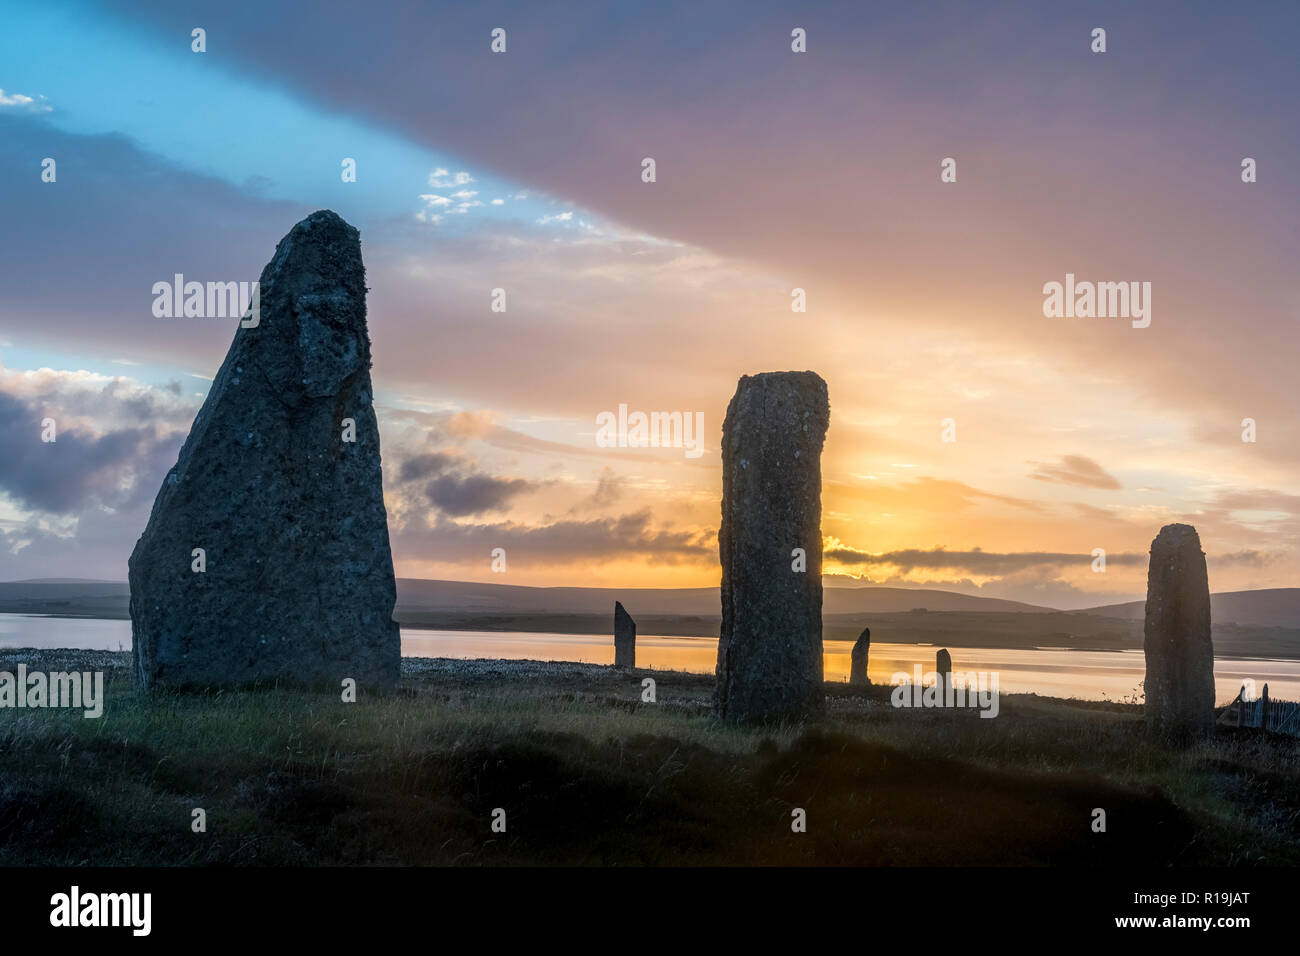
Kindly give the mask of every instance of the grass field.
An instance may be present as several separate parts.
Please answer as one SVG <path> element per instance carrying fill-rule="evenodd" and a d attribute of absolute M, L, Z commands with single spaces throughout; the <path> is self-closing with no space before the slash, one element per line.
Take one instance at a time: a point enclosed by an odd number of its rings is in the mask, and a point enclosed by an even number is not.
<path fill-rule="evenodd" d="M 1145 739 L 1137 704 L 1065 701 L 1025 695 L 1004 695 L 997 719 L 979 719 L 973 711 L 895 710 L 884 687 L 855 693 L 843 684 L 827 684 L 828 716 L 816 725 L 742 729 L 718 723 L 709 713 L 712 678 L 661 671 L 626 673 L 584 664 L 406 659 L 401 690 L 344 704 L 338 693 L 280 690 L 149 696 L 134 690 L 128 653 L 0 651 L 0 670 L 104 670 L 107 702 L 100 720 L 61 710 L 0 710 L 0 864 L 327 865 L 735 864 L 978 865 L 1293 865 L 1300 862 L 1300 751 L 1296 739 L 1221 727 L 1214 742 L 1185 751 L 1168 750 Z M 641 702 L 643 677 L 656 680 L 657 702 Z M 795 808 L 806 811 L 806 833 L 791 832 Z M 206 812 L 206 833 L 191 829 L 195 807 Z M 1106 832 L 1093 832 L 1093 809 L 1106 811 Z M 505 833 L 490 826 L 496 809 L 505 810 Z"/>

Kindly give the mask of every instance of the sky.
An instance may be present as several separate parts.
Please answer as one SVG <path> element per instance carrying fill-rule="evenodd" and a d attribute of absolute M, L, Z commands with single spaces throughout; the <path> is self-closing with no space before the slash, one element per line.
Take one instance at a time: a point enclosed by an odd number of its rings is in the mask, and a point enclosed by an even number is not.
<path fill-rule="evenodd" d="M 1185 520 L 1199 529 L 1215 591 L 1300 585 L 1300 435 L 1294 374 L 1300 304 L 1294 278 L 1300 231 L 1295 4 L 765 3 L 476 4 L 106 3 L 6 0 L 0 21 L 0 580 L 77 576 L 120 581 L 158 489 L 234 335 L 234 320 L 154 317 L 156 281 L 253 281 L 294 222 L 331 207 L 361 230 L 390 531 L 397 575 L 533 585 L 656 587 L 717 585 L 721 419 L 741 374 L 811 368 L 828 382 L 832 415 L 823 458 L 823 531 L 828 583 L 934 587 L 1071 609 L 1142 597 L 1149 544 L 1162 525 Z M 602 447 L 596 421 L 619 408 L 703 415 L 703 449 Z M 1044 315 L 1045 284 L 1081 281 L 1150 283 L 1150 320 Z M 57 442 L 40 441 L 45 418 L 58 422 Z M 506 549 L 507 571 L 492 571 L 492 549 Z"/>

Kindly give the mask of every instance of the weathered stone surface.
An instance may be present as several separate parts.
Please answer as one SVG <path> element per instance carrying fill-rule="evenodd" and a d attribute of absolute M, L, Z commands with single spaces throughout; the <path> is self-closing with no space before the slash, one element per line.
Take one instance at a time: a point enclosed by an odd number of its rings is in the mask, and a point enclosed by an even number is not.
<path fill-rule="evenodd" d="M 945 694 L 952 681 L 951 675 L 952 663 L 949 651 L 945 648 L 939 650 L 936 654 L 936 675 L 937 687 L 941 696 Z"/>
<path fill-rule="evenodd" d="M 1172 741 L 1185 742 L 1212 735 L 1215 722 L 1213 660 L 1209 588 L 1205 557 L 1194 527 L 1183 524 L 1170 524 L 1161 529 L 1151 546 L 1145 618 L 1144 647 L 1146 665 L 1144 714 L 1148 729 Z"/>
<path fill-rule="evenodd" d="M 850 685 L 864 686 L 870 683 L 868 675 L 868 662 L 870 639 L 870 628 L 864 628 L 851 651 L 851 662 Z"/>
<path fill-rule="evenodd" d="M 172 470 L 167 475 L 129 563 L 134 662 L 143 687 L 226 686 L 273 681 L 339 684 L 350 677 L 360 686 L 395 686 L 400 668 L 399 631 L 393 619 L 395 585 L 382 487 L 379 439 L 373 408 L 365 304 L 365 280 L 358 231 L 327 210 L 299 222 L 280 243 L 260 278 L 260 325 L 239 329 Z M 192 571 L 193 549 L 205 550 L 206 571 Z M 344 441 L 344 418 L 355 421 L 355 442 Z"/>
<path fill-rule="evenodd" d="M 635 651 L 636 629 L 635 622 L 626 611 L 620 602 L 616 602 L 614 612 L 615 667 L 631 669 L 635 667 Z"/>
<path fill-rule="evenodd" d="M 723 496 L 719 541 L 722 570 L 722 621 L 718 655 L 716 702 L 721 717 L 738 721 L 797 719 L 817 715 L 823 708 L 822 588 L 821 483 L 820 457 L 830 416 L 826 383 L 813 372 L 781 372 L 742 377 L 728 408 L 722 434 Z M 803 570 L 794 570 L 796 547 L 805 551 Z"/>

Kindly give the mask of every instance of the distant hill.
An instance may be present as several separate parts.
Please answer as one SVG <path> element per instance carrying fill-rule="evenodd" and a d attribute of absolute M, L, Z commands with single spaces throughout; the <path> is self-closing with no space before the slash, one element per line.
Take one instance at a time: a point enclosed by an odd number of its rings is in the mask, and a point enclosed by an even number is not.
<path fill-rule="evenodd" d="M 1300 628 L 1300 588 L 1277 588 L 1217 593 L 1211 594 L 1211 617 L 1216 625 L 1233 623 L 1248 627 L 1267 627 Z M 1145 615 L 1145 600 L 1085 609 L 1072 613 L 1097 615 L 1141 621 Z"/>
<path fill-rule="evenodd" d="M 489 612 L 506 614 L 535 613 L 613 614 L 613 601 L 621 600 L 631 613 L 667 613 L 691 615 L 720 613 L 720 600 L 718 588 L 668 589 L 618 589 L 571 587 L 542 587 L 419 579 L 397 578 L 398 607 L 425 611 Z"/>
<path fill-rule="evenodd" d="M 614 600 L 621 601 L 633 616 L 663 616 L 716 617 L 720 615 L 719 588 L 626 588 L 536 587 L 504 584 L 397 578 L 398 618 L 404 611 L 512 615 L 563 615 L 611 614 Z M 828 585 L 824 590 L 823 615 L 901 613 L 924 609 L 930 612 L 1017 613 L 1063 613 L 1140 620 L 1145 616 L 1143 600 L 1065 612 L 1021 602 L 961 594 L 942 590 L 883 587 L 843 587 Z M 89 616 L 125 617 L 129 593 L 126 583 L 74 578 L 48 578 L 0 583 L 0 612 L 67 613 Z M 1257 627 L 1300 628 L 1300 588 L 1275 588 L 1211 594 L 1212 614 L 1215 623 Z"/>
<path fill-rule="evenodd" d="M 874 640 L 899 643 L 930 643 L 955 647 L 1065 647 L 1112 650 L 1141 648 L 1143 601 L 1079 611 L 1061 611 L 1013 601 L 978 597 L 943 591 L 881 587 L 828 587 L 824 588 L 823 633 L 827 640 L 853 640 L 864 626 L 871 627 Z M 614 600 L 620 600 L 635 619 L 641 634 L 716 637 L 720 626 L 720 597 L 718 588 L 670 589 L 539 587 L 398 578 L 395 618 L 403 628 L 589 634 L 609 634 Z M 1212 595 L 1215 652 L 1218 656 L 1300 658 L 1300 589 L 1270 589 Z M 0 583 L 0 612 L 127 620 L 129 596 L 127 583 L 48 579 Z"/>
<path fill-rule="evenodd" d="M 608 625 L 616 599 L 640 622 L 642 633 L 717 635 L 720 618 L 720 589 L 537 587 L 501 584 L 398 578 L 395 618 L 401 625 L 427 628 L 513 630 L 588 633 L 601 631 Z M 126 582 L 81 581 L 74 579 L 43 579 L 0 583 L 0 613 L 52 614 L 62 616 L 125 619 L 129 616 L 129 591 Z M 826 616 L 906 613 L 911 611 L 978 613 L 1043 613 L 1051 610 L 1013 601 L 970 596 L 943 591 L 881 587 L 827 587 L 824 591 L 823 609 Z"/>
<path fill-rule="evenodd" d="M 103 579 L 95 579 L 68 577 L 66 578 L 44 578 L 26 579 L 9 582 L 0 582 L 4 584 L 16 584 L 20 585 L 29 584 L 118 584 L 122 583 Z"/>
<path fill-rule="evenodd" d="M 689 589 L 540 587 L 398 578 L 398 607 L 424 611 L 487 611 L 499 613 L 611 613 L 616 599 L 633 615 L 720 615 L 720 593 L 718 588 L 693 588 Z M 823 591 L 824 614 L 907 612 L 916 609 L 936 611 L 1041 612 L 1053 610 L 1015 601 L 965 595 L 946 591 L 882 587 L 827 587 Z"/>
<path fill-rule="evenodd" d="M 933 612 L 990 612 L 1035 613 L 1050 612 L 1056 609 L 1010 600 L 975 596 L 935 589 L 919 589 L 884 587 L 828 587 L 823 590 L 823 614 L 880 613 L 894 613 L 922 610 Z"/>
<path fill-rule="evenodd" d="M 129 588 L 125 582 L 105 582 L 62 579 L 39 579 L 26 581 L 0 582 L 0 612 L 38 614 L 111 619 L 128 619 Z"/>

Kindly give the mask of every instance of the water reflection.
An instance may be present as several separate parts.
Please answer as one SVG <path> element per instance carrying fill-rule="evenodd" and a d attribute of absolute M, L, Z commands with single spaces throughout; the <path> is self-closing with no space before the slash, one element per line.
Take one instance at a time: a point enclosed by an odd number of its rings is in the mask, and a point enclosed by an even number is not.
<path fill-rule="evenodd" d="M 951 647 L 954 671 L 997 671 L 1002 693 L 1031 692 L 1049 696 L 1120 700 L 1138 694 L 1145 669 L 1141 650 L 1113 652 L 1077 651 L 1051 648 L 1031 650 Z M 510 632 L 406 630 L 402 630 L 402 651 L 405 656 L 579 661 L 607 665 L 613 663 L 612 636 Z M 130 621 L 0 614 L 0 647 L 78 648 L 104 650 L 130 650 Z M 1218 658 L 1214 667 L 1219 705 L 1234 698 L 1244 678 L 1253 678 L 1259 686 L 1266 682 L 1273 698 L 1300 700 L 1300 660 L 1249 660 Z M 716 638 L 638 635 L 637 662 L 640 667 L 713 673 L 716 661 Z M 933 670 L 936 647 L 926 645 L 872 643 L 868 673 L 874 683 L 888 683 L 897 672 L 911 674 L 916 663 Z M 847 681 L 852 641 L 825 641 L 825 673 L 827 680 Z"/>

